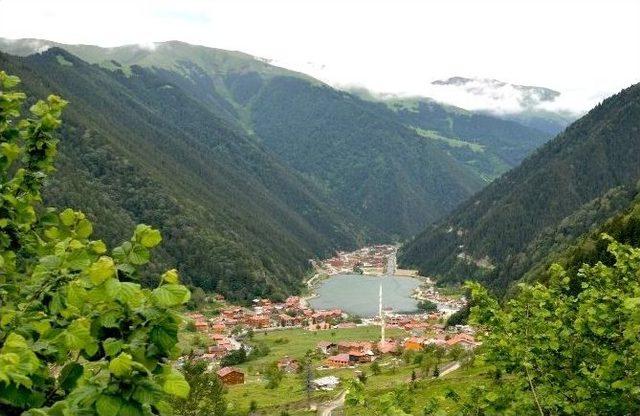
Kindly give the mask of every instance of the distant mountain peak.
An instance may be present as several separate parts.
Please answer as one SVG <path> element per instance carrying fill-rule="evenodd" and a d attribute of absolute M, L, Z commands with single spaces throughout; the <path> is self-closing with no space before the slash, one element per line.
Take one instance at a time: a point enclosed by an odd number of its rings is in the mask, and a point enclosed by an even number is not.
<path fill-rule="evenodd" d="M 546 87 L 512 84 L 495 79 L 485 78 L 467 78 L 459 76 L 455 76 L 444 80 L 437 80 L 430 83 L 433 85 L 455 87 L 463 89 L 467 93 L 478 96 L 483 96 L 497 100 L 501 100 L 505 98 L 515 98 L 524 108 L 532 108 L 537 106 L 542 103 L 552 102 L 562 94 L 557 91 Z M 514 97 L 514 93 L 519 96 Z"/>

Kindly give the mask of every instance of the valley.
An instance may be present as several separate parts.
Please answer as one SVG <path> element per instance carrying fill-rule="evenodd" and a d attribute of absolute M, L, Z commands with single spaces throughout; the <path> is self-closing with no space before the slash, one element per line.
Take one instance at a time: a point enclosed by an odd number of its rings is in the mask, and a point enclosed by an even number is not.
<path fill-rule="evenodd" d="M 471 32 L 476 20 L 489 22 L 517 6 L 475 9 L 470 3 L 451 14 L 418 13 L 420 36 L 409 36 L 415 26 L 405 11 L 369 29 L 377 3 L 356 14 L 346 2 L 340 10 L 327 3 L 309 13 L 287 5 L 300 19 L 293 22 L 255 2 L 234 19 L 229 4 L 193 4 L 175 20 L 179 4 L 149 6 L 154 24 L 135 28 L 142 33 L 162 20 L 162 40 L 176 31 L 192 40 L 216 35 L 220 45 L 245 45 L 256 54 L 276 39 L 280 56 L 299 62 L 281 67 L 276 59 L 176 40 L 140 43 L 139 35 L 127 37 L 129 14 L 148 12 L 131 3 L 117 18 L 121 39 L 86 30 L 82 38 L 69 33 L 47 39 L 28 37 L 51 31 L 66 0 L 34 11 L 32 17 L 47 15 L 42 30 L 12 31 L 24 37 L 0 38 L 0 415 L 14 416 L 497 416 L 640 415 L 640 78 L 623 74 L 630 49 L 627 38 L 599 28 L 597 41 L 548 39 L 549 33 L 589 23 L 581 37 L 591 36 L 594 26 L 581 5 L 535 17 L 539 4 L 526 12 L 546 24 L 544 32 L 530 26 L 519 8 L 510 27 L 501 20 Z M 327 68 L 307 60 L 307 53 L 334 60 Z M 447 20 L 447 36 L 426 34 Z M 86 7 L 72 11 L 97 26 Z M 0 2 L 0 11 L 21 9 L 21 4 Z M 228 17 L 235 29 L 219 32 Z M 456 75 L 461 68 L 473 68 L 476 74 Z M 597 80 L 602 91 L 586 88 Z M 328 9 L 332 16 L 316 26 Z M 535 32 L 529 42 L 514 42 Z M 288 68 L 312 68 L 308 74 Z"/>

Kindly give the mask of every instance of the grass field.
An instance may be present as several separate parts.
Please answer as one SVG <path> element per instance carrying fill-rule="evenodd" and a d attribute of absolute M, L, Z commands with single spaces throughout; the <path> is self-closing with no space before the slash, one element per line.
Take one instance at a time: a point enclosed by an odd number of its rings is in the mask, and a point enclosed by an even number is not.
<path fill-rule="evenodd" d="M 229 404 L 229 415 L 234 416 L 247 415 L 251 401 L 255 401 L 262 415 L 279 415 L 284 411 L 291 415 L 301 416 L 316 414 L 307 410 L 307 403 L 303 376 L 299 374 L 286 374 L 279 386 L 274 389 L 266 389 L 266 381 L 260 373 L 265 366 L 287 355 L 291 357 L 300 359 L 320 341 L 338 341 L 377 340 L 379 336 L 379 328 L 373 326 L 312 332 L 299 329 L 291 329 L 264 333 L 256 332 L 253 337 L 253 342 L 262 342 L 270 348 L 269 355 L 236 366 L 245 371 L 245 384 L 229 387 L 226 397 Z M 408 385 L 414 370 L 418 376 L 412 395 L 415 399 L 414 414 L 420 415 L 429 397 L 440 398 L 451 388 L 464 397 L 471 387 L 486 381 L 488 368 L 479 358 L 471 368 L 458 370 L 438 379 L 420 379 L 422 372 L 418 366 L 406 363 L 399 357 L 386 356 L 379 359 L 378 363 L 382 371 L 377 375 L 373 375 L 370 364 L 361 365 L 356 368 L 330 369 L 318 369 L 325 356 L 316 353 L 314 360 L 314 378 L 329 375 L 338 376 L 343 383 L 356 377 L 356 371 L 363 371 L 367 376 L 365 385 L 366 395 L 375 401 L 382 395 L 393 390 L 398 385 Z M 314 392 L 311 401 L 317 403 L 329 400 L 341 392 L 341 387 L 331 392 Z M 408 334 L 402 330 L 392 329 L 387 331 L 389 337 L 404 337 Z M 454 410 L 455 402 L 442 400 L 442 407 L 447 410 Z M 366 409 L 353 409 L 349 414 L 358 414 Z"/>
<path fill-rule="evenodd" d="M 287 374 L 276 389 L 267 389 L 265 380 L 260 373 L 264 367 L 286 356 L 302 359 L 309 350 L 314 351 L 318 342 L 323 341 L 377 341 L 379 337 L 379 328 L 374 326 L 361 327 L 311 332 L 301 329 L 292 329 L 264 332 L 254 332 L 252 343 L 262 343 L 269 346 L 269 355 L 235 366 L 245 371 L 245 384 L 229 387 L 227 397 L 230 407 L 230 415 L 245 415 L 253 399 L 264 414 L 273 414 L 278 415 L 283 409 L 290 412 L 301 411 L 306 407 L 306 394 L 304 388 L 304 382 L 301 376 L 297 374 Z M 322 377 L 328 375 L 335 375 L 343 379 L 353 378 L 355 374 L 355 369 L 342 369 L 316 370 L 325 356 L 317 355 L 314 361 L 314 377 Z M 316 401 L 324 401 L 336 395 L 339 391 L 330 392 L 314 392 L 312 399 Z M 391 328 L 386 331 L 388 337 L 395 337 L 402 338 L 408 336 L 405 330 Z M 359 371 L 369 366 L 360 366 Z"/>

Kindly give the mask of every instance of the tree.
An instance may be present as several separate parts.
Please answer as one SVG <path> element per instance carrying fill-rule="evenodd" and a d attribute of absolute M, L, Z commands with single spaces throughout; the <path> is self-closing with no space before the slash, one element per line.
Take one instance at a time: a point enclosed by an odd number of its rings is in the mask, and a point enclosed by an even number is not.
<path fill-rule="evenodd" d="M 461 359 L 465 353 L 465 350 L 461 345 L 457 344 L 450 348 L 448 352 L 448 357 L 453 361 L 457 361 Z"/>
<path fill-rule="evenodd" d="M 548 286 L 540 283 L 519 285 L 517 294 L 502 308 L 479 283 L 469 283 L 475 305 L 471 311 L 471 321 L 482 328 L 486 362 L 496 367 L 496 374 L 508 376 L 508 383 L 502 383 L 502 376 L 489 388 L 476 392 L 469 404 L 486 412 L 516 414 L 637 414 L 640 410 L 640 397 L 637 392 L 640 381 L 640 337 L 640 249 L 618 243 L 605 235 L 604 240 L 613 259 L 611 264 L 584 265 L 576 274 L 570 274 L 558 265 L 552 267 Z"/>
<path fill-rule="evenodd" d="M 379 366 L 377 359 L 375 362 L 374 360 L 370 367 L 373 375 L 379 375 L 381 372 L 380 364 Z"/>
<path fill-rule="evenodd" d="M 67 102 L 53 95 L 32 105 L 28 117 L 20 119 L 20 110 L 26 99 L 25 94 L 14 90 L 20 79 L 0 71 L 0 317 L 0 406 L 5 414 L 12 415 L 77 414 L 81 411 L 101 415 L 134 415 L 166 413 L 170 411 L 172 397 L 188 397 L 189 386 L 182 374 L 173 368 L 170 360 L 177 353 L 178 329 L 182 319 L 177 310 L 189 300 L 189 290 L 179 283 L 178 272 L 171 270 L 158 277 L 155 290 L 143 288 L 139 282 L 140 268 L 149 262 L 151 249 L 161 242 L 160 232 L 146 225 L 137 225 L 131 238 L 109 252 L 102 240 L 91 240 L 93 226 L 83 213 L 72 210 L 43 209 L 39 206 L 43 183 L 52 170 L 58 142 L 53 133 L 61 124 L 60 115 Z"/>
<path fill-rule="evenodd" d="M 241 347 L 240 349 L 231 351 L 221 359 L 221 366 L 224 367 L 236 365 L 243 363 L 247 360 L 247 356 L 245 348 Z"/>
<path fill-rule="evenodd" d="M 418 302 L 417 306 L 421 311 L 428 312 L 432 312 L 437 311 L 438 308 L 436 303 L 433 302 L 429 300 L 423 300 L 419 302 Z"/>
<path fill-rule="evenodd" d="M 182 369 L 186 379 L 192 389 L 187 399 L 178 399 L 174 401 L 174 413 L 179 416 L 198 416 L 202 415 L 213 416 L 224 416 L 226 413 L 227 405 L 224 397 L 225 391 L 225 387 L 215 372 L 207 371 L 208 363 L 202 360 L 195 361 L 187 361 Z"/>
<path fill-rule="evenodd" d="M 264 373 L 263 371 L 265 377 L 267 381 L 266 388 L 269 389 L 274 389 L 278 387 L 281 381 L 284 376 L 284 372 L 277 366 L 277 362 L 273 362 L 265 368 Z"/>
<path fill-rule="evenodd" d="M 368 407 L 368 400 L 365 393 L 364 384 L 360 380 L 356 379 L 351 379 L 349 382 L 346 390 L 345 403 L 346 410 L 356 407 Z"/>
<path fill-rule="evenodd" d="M 308 351 L 306 354 L 303 365 L 304 366 L 303 383 L 303 387 L 306 393 L 307 402 L 307 406 L 310 406 L 311 400 L 311 396 L 314 390 L 313 381 L 314 376 L 313 372 L 312 363 L 312 357 L 311 359 L 312 352 Z"/>
<path fill-rule="evenodd" d="M 388 416 L 410 416 L 415 402 L 412 392 L 407 388 L 405 386 L 399 385 L 392 391 L 381 396 L 377 402 L 377 406 L 381 415 Z"/>

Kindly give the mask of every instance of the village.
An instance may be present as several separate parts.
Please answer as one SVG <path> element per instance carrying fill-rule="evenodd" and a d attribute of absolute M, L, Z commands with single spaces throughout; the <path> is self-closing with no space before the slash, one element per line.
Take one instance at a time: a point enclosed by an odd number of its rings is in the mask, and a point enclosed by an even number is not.
<path fill-rule="evenodd" d="M 388 273 L 389 259 L 393 259 L 393 265 L 395 268 L 395 255 L 398 247 L 391 245 L 386 245 L 383 244 L 365 247 L 358 250 L 350 252 L 340 251 L 333 257 L 315 264 L 316 268 L 319 272 L 330 276 L 343 273 L 360 272 L 364 274 L 370 274 L 379 275 Z"/>
<path fill-rule="evenodd" d="M 339 252 L 333 258 L 314 264 L 317 277 L 321 273 L 329 275 L 358 271 L 364 274 L 393 276 L 402 275 L 418 278 L 421 283 L 410 296 L 418 301 L 432 303 L 431 308 L 418 310 L 412 313 L 397 313 L 384 308 L 381 288 L 378 315 L 370 317 L 353 316 L 338 308 L 328 309 L 313 309 L 305 296 L 291 296 L 282 301 L 262 298 L 254 299 L 249 306 L 240 306 L 228 302 L 220 295 L 208 296 L 206 302 L 210 307 L 187 313 L 187 330 L 193 335 L 192 347 L 178 360 L 204 360 L 227 388 L 229 400 L 237 406 L 246 406 L 247 398 L 261 396 L 272 405 L 304 401 L 299 379 L 307 377 L 307 386 L 315 391 L 318 400 L 329 400 L 333 390 L 343 391 L 349 379 L 364 377 L 376 369 L 409 371 L 406 361 L 408 356 L 430 353 L 440 357 L 435 365 L 437 375 L 443 375 L 455 370 L 461 365 L 462 356 L 470 356 L 479 344 L 473 327 L 461 325 L 446 326 L 447 318 L 466 305 L 466 299 L 460 294 L 442 294 L 429 278 L 416 276 L 415 271 L 397 270 L 395 264 L 396 246 L 377 245 L 352 252 Z M 281 375 L 286 388 L 296 392 L 293 396 L 264 394 L 270 383 L 274 369 Z M 389 383 L 398 382 L 393 378 L 388 378 Z"/>
<path fill-rule="evenodd" d="M 320 339 L 315 346 L 316 352 L 322 355 L 315 369 L 319 371 L 335 368 L 355 368 L 362 364 L 370 363 L 386 355 L 399 355 L 406 351 L 420 351 L 430 346 L 444 348 L 459 346 L 465 349 L 473 349 L 477 345 L 472 327 L 464 326 L 445 328 L 443 321 L 448 312 L 436 311 L 430 313 L 408 315 L 392 314 L 382 311 L 382 316 L 375 319 L 352 319 L 340 309 L 326 310 L 312 310 L 299 296 L 292 296 L 279 304 L 267 299 L 255 299 L 252 308 L 228 305 L 221 308 L 217 316 L 208 318 L 200 312 L 187 313 L 190 323 L 196 333 L 203 335 L 206 340 L 205 346 L 194 350 L 189 357 L 182 358 L 207 360 L 226 385 L 242 384 L 245 380 L 244 371 L 230 366 L 222 366 L 224 358 L 235 351 L 244 350 L 245 354 L 250 354 L 253 348 L 250 336 L 260 332 L 284 331 L 294 329 L 315 333 Z M 322 340 L 322 335 L 332 331 L 354 329 L 363 327 L 380 327 L 380 333 L 377 338 L 357 341 L 339 340 Z M 277 358 L 277 367 L 284 372 L 298 372 L 301 358 L 285 355 Z M 319 389 L 334 389 L 340 382 L 336 377 L 314 379 L 314 385 Z M 386 337 L 384 331 L 392 331 L 397 336 Z M 222 298 L 218 296 L 217 301 L 222 302 Z"/>

